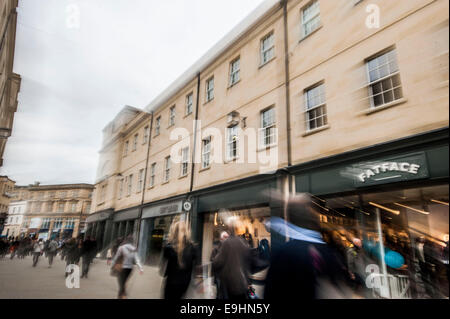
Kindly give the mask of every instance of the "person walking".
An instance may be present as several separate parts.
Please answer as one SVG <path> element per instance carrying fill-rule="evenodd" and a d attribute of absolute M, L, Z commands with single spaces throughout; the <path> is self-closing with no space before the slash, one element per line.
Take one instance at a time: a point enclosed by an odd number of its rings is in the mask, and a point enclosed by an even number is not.
<path fill-rule="evenodd" d="M 58 247 L 58 243 L 53 239 L 49 242 L 47 249 L 47 255 L 49 263 L 49 268 L 53 267 L 52 266 L 53 260 L 56 255 Z"/>
<path fill-rule="evenodd" d="M 163 249 L 163 259 L 165 262 L 165 270 L 163 275 L 165 279 L 164 286 L 164 299 L 180 299 L 185 295 L 190 283 L 194 266 L 197 259 L 197 253 L 194 244 L 192 243 L 190 234 L 187 223 L 183 221 L 176 221 L 170 226 L 168 237 L 168 242 Z"/>
<path fill-rule="evenodd" d="M 36 240 L 38 239 L 36 239 L 33 245 L 33 267 L 37 267 L 36 266 L 38 262 L 39 258 L 43 252 L 44 248 L 44 243 L 43 245 L 42 239 Z"/>
<path fill-rule="evenodd" d="M 238 226 L 236 217 L 232 216 L 225 219 L 228 227 L 229 238 L 223 241 L 217 255 L 213 258 L 212 265 L 214 273 L 218 276 L 220 283 L 220 290 L 218 294 L 222 299 L 237 300 L 243 300 L 247 299 L 250 285 L 249 277 L 252 259 L 251 249 L 248 243 L 241 237 L 236 234 Z"/>
<path fill-rule="evenodd" d="M 211 263 L 212 263 L 214 259 L 217 255 L 224 241 L 229 238 L 229 234 L 225 231 L 224 231 L 220 234 L 220 238 L 218 243 L 214 248 L 212 251 L 210 259 Z M 214 269 L 212 269 L 212 275 L 214 279 L 213 281 L 216 287 L 216 299 L 224 299 L 222 295 L 222 291 L 223 291 L 220 283 L 220 279 L 218 275 L 214 272 Z"/>
<path fill-rule="evenodd" d="M 88 278 L 88 274 L 90 265 L 95 257 L 96 253 L 96 243 L 94 239 L 88 236 L 87 236 L 83 244 L 81 252 L 82 266 L 82 274 L 81 278 Z"/>
<path fill-rule="evenodd" d="M 264 294 L 264 299 L 274 299 L 285 298 L 299 300 L 325 299 L 342 297 L 342 292 L 337 280 L 345 277 L 333 252 L 324 241 L 320 232 L 320 224 L 318 215 L 312 207 L 313 203 L 309 195 L 301 194 L 289 198 L 287 205 L 287 220 L 275 217 L 271 217 L 270 229 L 275 232 L 281 233 L 290 240 L 284 243 L 272 254 L 270 266 L 266 279 Z"/>
<path fill-rule="evenodd" d="M 65 247 L 64 245 L 65 250 L 66 268 L 65 276 L 67 277 L 69 274 L 67 271 L 67 267 L 72 264 L 76 264 L 78 263 L 77 259 L 79 259 L 78 252 L 78 247 L 77 242 L 75 238 L 73 238 L 65 242 Z"/>
<path fill-rule="evenodd" d="M 118 295 L 118 299 L 127 299 L 126 283 L 130 276 L 135 265 L 137 265 L 139 269 L 140 274 L 143 275 L 143 268 L 138 257 L 136 248 L 133 244 L 134 240 L 132 236 L 129 236 L 118 249 L 112 261 L 111 266 L 111 271 L 113 272 L 117 266 L 121 265 L 119 272 L 117 275 L 118 279 L 119 289 Z"/>

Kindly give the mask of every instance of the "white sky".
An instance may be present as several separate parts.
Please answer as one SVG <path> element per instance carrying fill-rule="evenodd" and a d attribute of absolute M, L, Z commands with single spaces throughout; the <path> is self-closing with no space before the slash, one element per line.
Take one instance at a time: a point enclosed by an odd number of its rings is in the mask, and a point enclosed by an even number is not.
<path fill-rule="evenodd" d="M 21 185 L 39 181 L 43 184 L 74 183 L 94 183 L 103 127 L 126 105 L 143 108 L 160 93 L 264 0 L 20 0 L 19 4 L 14 71 L 22 76 L 18 110 L 15 115 L 13 132 L 7 143 L 0 175 L 7 175 Z"/>

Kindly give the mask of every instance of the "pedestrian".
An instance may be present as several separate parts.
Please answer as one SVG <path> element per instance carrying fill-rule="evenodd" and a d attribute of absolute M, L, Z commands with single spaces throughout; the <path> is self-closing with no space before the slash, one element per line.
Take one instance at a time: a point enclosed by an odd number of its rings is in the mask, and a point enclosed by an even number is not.
<path fill-rule="evenodd" d="M 79 254 L 77 242 L 75 238 L 72 238 L 65 242 L 65 247 L 66 257 L 65 255 L 66 263 L 66 270 L 65 275 L 66 277 L 70 274 L 67 271 L 67 267 L 72 264 L 78 264 L 79 256 Z"/>
<path fill-rule="evenodd" d="M 238 221 L 235 216 L 231 216 L 225 219 L 225 222 L 228 228 L 229 238 L 222 242 L 221 246 L 217 254 L 213 259 L 212 265 L 214 272 L 219 277 L 221 289 L 219 293 L 222 299 L 239 300 L 244 300 L 248 298 L 248 293 L 250 289 L 250 280 L 249 278 L 252 261 L 252 255 L 250 247 L 247 241 L 241 237 L 237 235 Z"/>
<path fill-rule="evenodd" d="M 213 252 L 212 250 L 210 261 L 211 259 L 211 263 L 217 255 L 220 249 L 222 244 L 225 240 L 229 238 L 229 234 L 225 231 L 224 231 L 220 234 L 220 238 L 219 242 L 215 248 L 214 246 Z M 223 288 L 222 287 L 220 283 L 220 279 L 218 275 L 214 271 L 214 269 L 212 269 L 212 275 L 214 279 L 214 283 L 216 287 L 216 299 L 224 299 L 222 295 Z"/>
<path fill-rule="evenodd" d="M 183 221 L 174 221 L 169 230 L 168 241 L 163 250 L 163 259 L 166 265 L 164 275 L 164 299 L 180 299 L 185 295 L 190 283 L 194 266 L 197 259 L 197 252 L 191 238 L 187 223 Z"/>
<path fill-rule="evenodd" d="M 58 246 L 57 242 L 53 239 L 49 242 L 47 249 L 47 255 L 49 263 L 49 268 L 51 268 L 52 267 L 53 259 L 55 256 L 57 252 Z"/>
<path fill-rule="evenodd" d="M 133 244 L 134 241 L 133 236 L 129 236 L 118 249 L 112 261 L 111 266 L 111 272 L 117 272 L 118 283 L 119 285 L 118 299 L 127 299 L 126 283 L 130 276 L 135 265 L 137 265 L 139 269 L 140 274 L 143 275 L 143 268 L 138 257 L 136 248 Z"/>
<path fill-rule="evenodd" d="M 83 242 L 82 251 L 81 249 L 82 269 L 82 274 L 81 278 L 86 278 L 88 277 L 89 267 L 96 253 L 96 244 L 94 240 L 88 236 L 87 236 L 85 240 Z"/>
<path fill-rule="evenodd" d="M 44 245 L 42 239 L 36 239 L 33 245 L 33 267 L 36 267 L 37 264 L 40 256 L 42 255 L 44 249 Z"/>
<path fill-rule="evenodd" d="M 330 294 L 336 292 L 335 288 L 339 288 L 335 279 L 342 270 L 334 254 L 322 239 L 318 214 L 312 207 L 313 203 L 309 195 L 303 194 L 294 196 L 288 199 L 286 212 L 288 220 L 272 217 L 270 224 L 271 230 L 278 233 L 284 232 L 284 236 L 290 240 L 280 246 L 272 253 L 270 267 L 266 279 L 264 294 L 264 299 L 287 299 L 304 300 L 337 298 L 343 296 L 334 294 L 331 298 Z"/>

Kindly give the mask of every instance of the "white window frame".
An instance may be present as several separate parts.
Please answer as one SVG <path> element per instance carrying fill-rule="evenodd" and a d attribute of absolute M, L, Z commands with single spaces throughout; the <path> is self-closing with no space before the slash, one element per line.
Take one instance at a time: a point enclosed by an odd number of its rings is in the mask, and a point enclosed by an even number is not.
<path fill-rule="evenodd" d="M 124 156 L 127 156 L 128 155 L 129 141 L 127 141 L 129 140 L 125 141 L 124 146 Z"/>
<path fill-rule="evenodd" d="M 302 8 L 301 13 L 302 24 L 301 25 L 302 33 L 301 33 L 303 38 L 307 37 L 320 27 L 321 23 L 320 16 L 320 7 L 319 0 L 314 0 L 309 3 L 304 7 Z M 317 5 L 317 12 L 313 15 L 305 19 L 305 11 L 312 7 L 312 6 Z M 318 19 L 317 25 L 314 28 L 307 31 L 307 25 L 315 20 L 317 17 Z"/>
<path fill-rule="evenodd" d="M 150 126 L 148 125 L 144 127 L 143 140 L 143 144 L 146 144 L 148 142 L 150 133 Z"/>
<path fill-rule="evenodd" d="M 164 182 L 166 183 L 170 181 L 170 177 L 171 163 L 171 157 L 169 156 L 165 158 L 164 176 Z"/>
<path fill-rule="evenodd" d="M 156 169 L 157 163 L 152 163 L 151 168 L 150 178 L 150 182 L 149 183 L 150 187 L 154 187 L 155 185 L 156 173 Z"/>
<path fill-rule="evenodd" d="M 209 102 L 213 100 L 214 99 L 215 91 L 214 93 L 215 87 L 215 80 L 214 76 L 213 76 L 206 80 L 206 102 Z"/>
<path fill-rule="evenodd" d="M 227 145 L 226 152 L 227 160 L 230 161 L 235 159 L 239 157 L 238 150 L 239 152 L 239 125 L 237 124 L 227 128 Z"/>
<path fill-rule="evenodd" d="M 64 202 L 60 203 L 62 202 L 58 203 L 58 208 L 57 206 L 58 212 L 64 212 L 65 210 L 65 204 Z"/>
<path fill-rule="evenodd" d="M 160 135 L 161 121 L 161 116 L 158 116 L 155 121 L 155 137 Z"/>
<path fill-rule="evenodd" d="M 119 191 L 118 198 L 121 199 L 123 195 L 124 179 L 123 177 L 121 180 L 120 178 L 119 185 Z"/>
<path fill-rule="evenodd" d="M 138 178 L 137 193 L 141 192 L 143 190 L 144 174 L 144 169 L 140 169 L 139 171 Z"/>
<path fill-rule="evenodd" d="M 72 203 L 71 206 L 71 212 L 74 213 L 76 212 L 77 207 L 77 203 Z"/>
<path fill-rule="evenodd" d="M 381 52 L 370 58 L 366 59 L 365 63 L 366 65 L 366 71 L 368 84 L 367 85 L 369 95 L 370 107 L 372 109 L 377 109 L 384 106 L 395 102 L 404 98 L 403 92 L 403 88 L 400 76 L 400 71 L 397 58 L 396 50 L 395 48 L 391 48 Z M 373 93 L 373 86 L 379 83 L 383 84 L 383 82 L 390 79 L 392 87 L 387 90 L 383 90 L 379 93 L 375 95 Z M 379 72 L 382 66 L 387 66 L 388 75 L 381 77 L 371 81 L 371 77 L 370 73 L 374 71 Z M 381 58 L 383 56 L 387 56 L 387 63 L 380 65 L 373 69 L 370 68 L 370 63 Z M 381 96 L 383 103 L 379 105 L 375 105 L 374 96 Z M 392 97 L 392 101 L 385 102 L 385 93 L 391 91 Z M 394 87 L 393 78 L 398 77 L 399 85 Z M 398 98 L 395 97 L 395 90 L 400 90 L 400 97 Z M 394 68 L 391 67 L 391 64 L 394 64 Z M 389 58 L 393 58 L 390 61 Z"/>
<path fill-rule="evenodd" d="M 191 91 L 186 97 L 186 108 L 185 115 L 187 116 L 193 113 L 193 94 Z"/>
<path fill-rule="evenodd" d="M 211 146 L 212 138 L 213 137 L 209 136 L 202 139 L 202 169 L 206 169 L 206 168 L 210 167 L 211 163 Z"/>
<path fill-rule="evenodd" d="M 183 177 L 188 175 L 189 161 L 189 147 L 183 147 L 181 151 L 182 154 L 181 155 L 182 158 L 181 163 L 180 176 Z"/>
<path fill-rule="evenodd" d="M 176 106 L 174 105 L 170 107 L 169 112 L 169 127 L 174 126 L 175 124 L 176 110 Z"/>
<path fill-rule="evenodd" d="M 261 63 L 260 61 L 261 66 L 265 65 L 266 64 L 272 60 L 275 56 L 275 36 L 273 31 L 269 33 L 261 39 Z M 271 39 L 269 43 L 270 46 L 266 48 L 265 44 L 268 39 Z"/>
<path fill-rule="evenodd" d="M 260 148 L 265 148 L 273 146 L 277 144 L 276 123 L 276 115 L 275 108 L 276 107 L 272 106 L 260 112 L 260 119 L 259 140 Z M 264 114 L 269 111 L 274 113 L 273 114 L 273 122 L 267 125 L 265 125 L 264 120 Z M 272 142 L 270 143 L 265 143 L 268 139 Z"/>
<path fill-rule="evenodd" d="M 305 118 L 305 127 L 307 132 L 316 130 L 325 126 L 328 125 L 328 117 L 326 105 L 326 90 L 325 83 L 322 81 L 308 88 L 304 92 L 304 102 L 305 108 L 304 106 Z M 322 118 L 322 125 L 311 128 L 311 124 L 310 113 L 320 108 L 324 108 L 324 114 L 319 117 L 315 117 L 314 120 L 317 120 L 318 118 Z M 316 104 L 311 106 L 309 104 L 310 100 L 308 98 L 308 94 L 313 90 L 319 89 L 320 87 L 323 91 L 322 94 L 323 98 Z M 320 100 L 320 95 L 319 98 Z"/>
<path fill-rule="evenodd" d="M 128 177 L 127 193 L 127 196 L 131 196 L 132 192 L 133 176 L 133 174 L 130 174 Z"/>
<path fill-rule="evenodd" d="M 137 150 L 138 141 L 139 135 L 140 134 L 136 133 L 133 138 L 133 146 L 132 150 L 133 152 Z"/>
<path fill-rule="evenodd" d="M 229 87 L 233 86 L 239 82 L 240 80 L 240 56 L 231 61 L 230 66 Z"/>

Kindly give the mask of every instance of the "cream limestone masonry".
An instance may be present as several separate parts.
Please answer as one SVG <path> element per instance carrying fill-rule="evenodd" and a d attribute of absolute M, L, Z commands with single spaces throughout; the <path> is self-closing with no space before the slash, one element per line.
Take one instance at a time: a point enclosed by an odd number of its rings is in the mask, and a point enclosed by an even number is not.
<path fill-rule="evenodd" d="M 301 30 L 302 10 L 312 1 L 292 0 L 287 3 L 288 33 L 292 161 L 293 165 L 387 141 L 448 126 L 448 0 L 414 0 L 402 1 L 380 0 L 376 2 L 380 9 L 380 29 L 370 29 L 365 26 L 367 1 L 333 0 L 319 0 L 321 26 L 304 39 Z M 261 126 L 260 111 L 274 106 L 278 136 L 276 169 L 288 165 L 287 146 L 283 9 L 279 7 L 270 12 L 257 24 L 248 30 L 200 73 L 198 118 L 201 123 L 201 133 L 215 127 L 222 133 L 222 154 L 226 151 L 227 114 L 238 111 L 241 129 L 245 118 L 246 128 L 258 130 Z M 189 164 L 187 177 L 180 177 L 181 163 L 172 163 L 169 182 L 164 182 L 164 163 L 177 143 L 189 141 L 189 163 L 192 157 L 194 138 L 193 122 L 195 118 L 197 95 L 197 77 L 194 78 L 153 113 L 154 119 L 161 118 L 160 136 L 155 136 L 155 120 L 153 126 L 144 203 L 188 193 L 190 184 L 192 163 Z M 123 177 L 134 174 L 133 189 L 136 190 L 138 171 L 145 167 L 146 147 L 139 145 L 137 152 L 131 152 L 134 133 L 142 134 L 145 123 L 136 124 L 142 114 L 135 108 L 136 114 L 124 120 L 127 133 L 103 150 L 99 167 L 109 158 L 115 165 L 96 186 L 94 201 L 102 183 L 109 183 L 105 204 L 93 205 L 93 212 L 111 208 L 117 210 L 140 205 L 141 195 L 135 192 L 129 197 L 118 199 L 118 173 Z M 370 107 L 366 63 L 367 59 L 389 48 L 395 48 L 404 98 L 371 112 Z M 214 163 L 206 171 L 196 162 L 194 174 L 194 190 L 200 189 L 259 174 L 259 164 L 241 163 L 243 155 L 238 160 L 220 164 Z M 307 132 L 305 125 L 305 113 L 304 90 L 321 81 L 325 84 L 327 126 L 313 132 Z M 261 67 L 260 51 L 261 40 L 272 31 L 274 35 L 274 58 Z M 230 62 L 240 57 L 240 81 L 229 87 Z M 206 80 L 214 76 L 214 99 L 206 102 Z M 187 133 L 183 140 L 170 138 L 172 130 L 182 127 Z M 193 113 L 185 116 L 186 96 L 193 93 Z M 150 188 L 150 166 L 156 162 L 155 186 Z M 176 107 L 175 126 L 169 127 L 169 113 L 172 106 Z M 123 148 L 126 140 L 130 140 L 128 156 L 123 157 Z M 197 139 L 197 157 L 201 154 L 201 135 Z M 239 143 L 248 142 L 241 136 Z"/>

